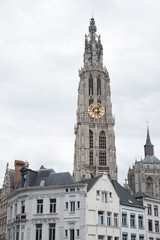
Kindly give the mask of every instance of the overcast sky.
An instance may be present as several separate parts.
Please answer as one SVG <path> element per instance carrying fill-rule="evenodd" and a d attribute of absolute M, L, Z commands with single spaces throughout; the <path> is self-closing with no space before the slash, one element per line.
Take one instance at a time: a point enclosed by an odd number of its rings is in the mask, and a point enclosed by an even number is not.
<path fill-rule="evenodd" d="M 53 168 L 56 172 L 63 171 L 73 171 L 74 146 L 74 126 L 76 120 L 77 97 L 79 80 L 78 71 L 83 65 L 84 36 L 88 31 L 89 22 L 93 12 L 98 32 L 101 36 L 104 51 L 104 62 L 110 74 L 112 106 L 115 119 L 116 151 L 119 176 L 119 182 L 123 184 L 129 167 L 134 163 L 135 159 L 139 160 L 144 157 L 144 146 L 146 138 L 147 121 L 149 121 L 150 135 L 155 148 L 155 155 L 160 159 L 160 0 L 55 0 L 0 0 L 0 165 L 0 186 L 2 185 L 7 161 L 10 168 L 14 168 L 14 160 L 28 160 L 31 169 L 38 169 L 42 164 L 48 168 Z"/>

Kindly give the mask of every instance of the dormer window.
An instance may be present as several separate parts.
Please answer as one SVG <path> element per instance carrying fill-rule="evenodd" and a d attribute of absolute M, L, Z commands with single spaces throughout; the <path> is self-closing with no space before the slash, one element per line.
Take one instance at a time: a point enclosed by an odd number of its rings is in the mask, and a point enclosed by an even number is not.
<path fill-rule="evenodd" d="M 45 182 L 45 180 L 41 180 L 40 182 L 40 186 L 44 186 Z"/>

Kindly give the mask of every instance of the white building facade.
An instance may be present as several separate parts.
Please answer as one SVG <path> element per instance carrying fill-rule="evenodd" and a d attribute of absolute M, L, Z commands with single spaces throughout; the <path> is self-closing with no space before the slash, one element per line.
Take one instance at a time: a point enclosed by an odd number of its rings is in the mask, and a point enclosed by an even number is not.
<path fill-rule="evenodd" d="M 83 240 L 85 232 L 84 231 L 85 226 L 84 211 L 84 196 L 86 192 L 86 186 L 83 184 L 77 184 L 73 185 L 69 185 L 45 187 L 36 187 L 19 189 L 12 194 L 8 200 L 7 225 L 7 240 L 45 240 L 68 239 L 72 240 L 79 239 Z"/>

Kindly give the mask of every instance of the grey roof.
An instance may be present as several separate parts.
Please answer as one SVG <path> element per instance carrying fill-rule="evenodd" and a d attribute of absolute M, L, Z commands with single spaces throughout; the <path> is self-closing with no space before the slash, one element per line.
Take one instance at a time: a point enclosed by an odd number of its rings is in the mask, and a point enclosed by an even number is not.
<path fill-rule="evenodd" d="M 147 126 L 147 132 L 146 145 L 150 145 L 153 146 L 153 144 L 152 144 L 150 139 L 149 128 Z"/>
<path fill-rule="evenodd" d="M 10 186 L 12 188 L 14 188 L 14 178 L 15 172 L 13 170 L 9 170 Z"/>
<path fill-rule="evenodd" d="M 69 172 L 63 172 L 61 173 L 54 173 L 50 174 L 48 178 L 46 179 L 45 186 L 56 185 L 64 185 L 71 184 L 75 184 L 76 182 L 73 178 Z"/>
<path fill-rule="evenodd" d="M 139 202 L 127 191 L 115 180 L 113 179 L 111 179 L 111 181 L 114 187 L 116 192 L 117 192 L 118 196 L 119 196 L 121 205 L 134 206 L 132 207 L 144 208 L 144 206 Z"/>
<path fill-rule="evenodd" d="M 81 183 L 86 183 L 87 185 L 87 192 L 92 188 L 95 183 L 96 183 L 100 176 L 95 177 L 90 179 L 85 179 L 78 182 Z"/>
<path fill-rule="evenodd" d="M 52 169 L 40 169 L 37 171 L 23 167 L 25 168 L 21 169 L 21 178 L 18 184 L 17 188 L 29 187 L 40 186 L 49 186 L 62 185 L 73 184 L 77 183 L 75 181 L 69 172 L 55 173 L 56 172 Z"/>
<path fill-rule="evenodd" d="M 146 155 L 143 161 L 141 162 L 146 163 L 159 163 L 160 165 L 160 160 L 153 155 L 152 156 Z"/>

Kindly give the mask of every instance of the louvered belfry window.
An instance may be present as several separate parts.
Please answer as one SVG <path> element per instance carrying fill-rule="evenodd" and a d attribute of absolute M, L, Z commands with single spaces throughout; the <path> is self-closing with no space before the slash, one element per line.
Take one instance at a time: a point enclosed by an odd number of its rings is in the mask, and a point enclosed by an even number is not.
<path fill-rule="evenodd" d="M 99 138 L 99 165 L 102 166 L 106 166 L 106 138 L 105 133 L 103 130 L 101 133 L 100 131 Z"/>
<path fill-rule="evenodd" d="M 90 147 L 89 157 L 90 165 L 93 165 L 93 133 L 90 129 L 89 131 L 89 149 Z"/>
<path fill-rule="evenodd" d="M 89 78 L 89 95 L 93 95 L 93 79 L 92 74 Z"/>

